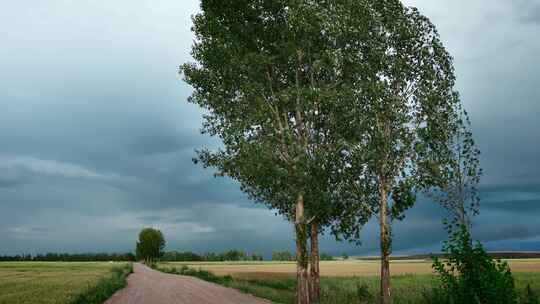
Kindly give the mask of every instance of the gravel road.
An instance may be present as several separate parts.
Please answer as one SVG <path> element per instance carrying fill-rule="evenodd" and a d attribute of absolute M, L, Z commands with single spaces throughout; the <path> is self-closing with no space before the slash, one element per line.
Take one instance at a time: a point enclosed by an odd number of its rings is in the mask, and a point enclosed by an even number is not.
<path fill-rule="evenodd" d="M 242 293 L 234 289 L 228 288 L 192 277 L 182 276 L 162 273 L 149 268 L 137 262 L 134 266 L 134 273 L 128 277 L 128 283 L 127 287 L 119 291 L 103 304 L 214 304 L 270 304 L 271 302 Z"/>

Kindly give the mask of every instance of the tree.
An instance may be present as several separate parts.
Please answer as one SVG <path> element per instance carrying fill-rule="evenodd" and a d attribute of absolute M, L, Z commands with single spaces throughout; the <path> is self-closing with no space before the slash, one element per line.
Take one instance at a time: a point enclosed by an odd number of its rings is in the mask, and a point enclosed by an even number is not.
<path fill-rule="evenodd" d="M 364 92 L 355 102 L 351 112 L 352 119 L 343 121 L 353 129 L 346 156 L 349 160 L 350 170 L 356 178 L 350 189 L 358 188 L 359 200 L 372 202 L 373 195 L 377 203 L 371 206 L 378 215 L 380 231 L 381 265 L 381 304 L 391 303 L 390 272 L 389 257 L 391 253 L 392 232 L 391 225 L 394 220 L 402 220 L 407 209 L 413 206 L 418 191 L 425 191 L 439 185 L 442 171 L 451 161 L 451 151 L 449 144 L 457 129 L 459 99 L 454 89 L 455 77 L 451 57 L 445 49 L 434 25 L 414 8 L 406 8 L 399 1 L 387 0 L 374 3 L 377 13 L 370 46 L 364 54 L 369 62 L 371 69 L 367 71 L 368 82 L 359 82 L 358 90 Z"/>
<path fill-rule="evenodd" d="M 146 264 L 150 265 L 154 263 L 157 259 L 163 256 L 163 251 L 166 243 L 163 235 L 161 231 L 151 228 L 145 228 L 139 233 L 138 240 L 136 244 L 136 254 L 138 259 L 143 259 Z"/>
<path fill-rule="evenodd" d="M 373 9 L 371 3 L 351 1 L 264 1 L 202 0 L 201 13 L 194 17 L 194 30 L 197 37 L 192 53 L 196 63 L 186 64 L 181 68 L 187 82 L 195 88 L 190 100 L 207 110 L 202 132 L 222 139 L 223 148 L 217 151 L 199 150 L 198 158 L 204 165 L 217 168 L 219 175 L 226 175 L 239 181 L 243 189 L 252 199 L 266 204 L 294 223 L 297 249 L 297 303 L 310 303 L 307 240 L 312 235 L 312 249 L 318 249 L 316 238 L 322 226 L 330 222 L 327 210 L 336 210 L 327 199 L 309 199 L 331 192 L 328 183 L 334 181 L 333 174 L 339 174 L 333 163 L 339 160 L 342 147 L 340 130 L 333 130 L 345 112 L 358 93 L 356 82 L 363 78 L 365 62 L 361 50 L 366 46 L 360 41 L 371 36 L 363 27 L 365 12 Z M 315 191 L 320 182 L 313 178 L 320 173 L 324 175 L 320 180 L 325 184 L 322 192 Z"/>
<path fill-rule="evenodd" d="M 460 112 L 457 130 L 449 143 L 451 154 L 448 164 L 439 173 L 439 187 L 430 193 L 431 197 L 449 211 L 449 219 L 445 220 L 445 227 L 449 235 L 449 240 L 444 242 L 443 249 L 446 259 L 442 261 L 435 257 L 433 267 L 440 276 L 442 282 L 439 293 L 442 298 L 438 302 L 447 303 L 517 303 L 517 297 L 513 278 L 508 263 L 494 260 L 485 250 L 480 242 L 474 243 L 471 235 L 472 225 L 472 218 L 479 213 L 480 199 L 478 193 L 478 186 L 482 173 L 479 157 L 480 153 L 474 142 L 467 113 L 459 107 Z"/>
<path fill-rule="evenodd" d="M 460 108 L 460 114 L 458 122 L 458 128 L 449 144 L 452 152 L 448 165 L 440 173 L 439 181 L 440 186 L 427 194 L 450 213 L 451 226 L 463 227 L 470 231 L 472 227 L 472 217 L 479 213 L 480 198 L 478 194 L 478 186 L 483 172 L 480 166 L 480 150 L 476 147 L 470 127 L 470 120 L 466 111 Z"/>

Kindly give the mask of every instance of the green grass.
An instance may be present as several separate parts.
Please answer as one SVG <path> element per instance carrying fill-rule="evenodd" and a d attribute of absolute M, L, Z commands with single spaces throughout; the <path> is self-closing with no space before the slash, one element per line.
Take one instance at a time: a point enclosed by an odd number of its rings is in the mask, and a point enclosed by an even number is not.
<path fill-rule="evenodd" d="M 127 263 L 61 262 L 0 262 L 0 304 L 47 304 L 51 303 L 60 304 L 100 303 L 118 289 L 124 287 L 126 274 L 131 271 L 131 265 Z"/>
<path fill-rule="evenodd" d="M 267 299 L 277 303 L 288 304 L 294 302 L 295 278 L 288 276 L 274 276 L 270 274 L 266 277 L 248 278 L 225 276 L 216 276 L 211 272 L 199 269 L 193 269 L 186 266 L 178 267 L 171 267 L 166 264 L 156 266 L 158 270 L 165 272 L 193 276 L 216 283 Z M 376 297 L 379 287 L 379 277 L 356 277 L 344 278 L 322 277 L 321 282 L 321 290 L 322 294 L 320 304 L 331 304 L 338 303 L 342 304 L 355 303 L 376 303 Z M 425 303 L 424 294 L 436 287 L 439 281 L 435 275 L 400 275 L 392 278 L 394 304 L 420 304 Z M 540 294 L 540 273 L 514 273 L 517 290 L 520 294 L 524 293 L 526 286 L 530 285 L 533 291 Z M 365 299 L 364 302 L 359 302 L 360 298 Z"/>
<path fill-rule="evenodd" d="M 133 265 L 130 263 L 125 265 L 112 268 L 110 276 L 103 278 L 98 281 L 97 285 L 89 289 L 83 293 L 78 295 L 75 300 L 70 303 L 74 304 L 99 304 L 103 302 L 113 295 L 117 291 L 125 287 L 127 284 L 126 280 L 127 276 L 133 272 Z"/>

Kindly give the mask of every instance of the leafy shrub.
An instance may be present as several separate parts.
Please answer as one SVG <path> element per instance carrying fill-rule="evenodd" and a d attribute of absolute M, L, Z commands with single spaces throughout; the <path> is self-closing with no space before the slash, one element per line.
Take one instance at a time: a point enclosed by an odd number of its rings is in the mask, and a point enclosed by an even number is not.
<path fill-rule="evenodd" d="M 517 296 L 513 279 L 508 263 L 492 259 L 487 253 L 479 242 L 473 245 L 471 235 L 466 227 L 460 226 L 455 233 L 449 229 L 450 239 L 443 245 L 443 251 L 447 256 L 445 261 L 435 257 L 433 267 L 440 276 L 441 280 L 441 290 L 436 291 L 431 294 L 432 300 L 440 304 L 510 304 L 517 303 Z"/>
<path fill-rule="evenodd" d="M 324 304 L 347 303 L 370 304 L 377 302 L 375 297 L 370 291 L 369 286 L 360 282 L 355 282 L 351 284 L 339 284 L 339 281 L 334 281 L 338 284 L 323 284 L 321 287 L 321 294 L 320 301 L 316 303 Z"/>
<path fill-rule="evenodd" d="M 522 299 L 521 303 L 524 304 L 540 304 L 540 300 L 538 296 L 532 289 L 529 284 L 528 284 L 525 290 L 524 298 Z"/>
<path fill-rule="evenodd" d="M 169 268 L 162 268 L 156 267 L 157 270 L 167 273 L 182 275 L 187 276 L 191 276 L 199 278 L 203 280 L 220 284 L 224 284 L 232 280 L 232 278 L 230 275 L 222 276 L 218 276 L 209 271 L 201 269 L 194 269 L 184 265 L 179 269 L 175 267 Z"/>
<path fill-rule="evenodd" d="M 367 285 L 363 284 L 364 285 L 358 284 L 357 284 L 356 288 L 356 292 L 358 299 L 359 303 L 373 303 L 374 297 L 369 291 L 369 287 Z"/>

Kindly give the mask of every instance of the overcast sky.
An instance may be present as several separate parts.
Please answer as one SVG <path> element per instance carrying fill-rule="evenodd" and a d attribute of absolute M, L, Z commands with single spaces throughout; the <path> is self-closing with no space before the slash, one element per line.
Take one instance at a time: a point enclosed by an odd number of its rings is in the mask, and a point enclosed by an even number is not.
<path fill-rule="evenodd" d="M 198 11 L 198 0 L 128 1 L 0 0 L 0 177 L 0 254 L 48 252 L 121 251 L 132 250 L 138 232 L 142 227 L 151 226 L 164 230 L 169 249 L 203 251 L 236 248 L 268 254 L 271 250 L 293 248 L 292 226 L 270 211 L 247 200 L 234 182 L 223 178 L 215 180 L 211 172 L 193 164 L 194 148 L 217 143 L 199 133 L 201 111 L 186 101 L 191 91 L 178 74 L 178 65 L 190 60 L 190 48 L 193 39 L 190 16 Z M 459 91 L 472 119 L 475 136 L 483 153 L 482 162 L 485 172 L 482 188 L 481 216 L 476 219 L 475 234 L 494 250 L 540 250 L 540 77 L 540 0 L 407 0 L 405 4 L 416 6 L 435 23 L 448 49 L 455 59 Z M 421 200 L 407 215 L 406 221 L 395 227 L 395 252 L 438 251 L 444 235 L 441 223 L 442 210 L 433 203 Z M 364 230 L 362 247 L 336 242 L 330 237 L 323 238 L 322 250 L 332 253 L 371 254 L 377 251 L 377 228 L 371 223 Z"/>

